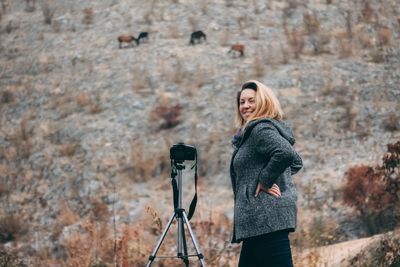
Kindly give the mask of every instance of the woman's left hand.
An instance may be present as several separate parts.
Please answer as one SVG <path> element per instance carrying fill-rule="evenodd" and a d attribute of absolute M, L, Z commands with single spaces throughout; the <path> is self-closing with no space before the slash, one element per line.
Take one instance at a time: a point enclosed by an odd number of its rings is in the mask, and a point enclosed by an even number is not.
<path fill-rule="evenodd" d="M 256 197 L 258 196 L 261 191 L 263 191 L 271 195 L 276 197 L 280 197 L 281 195 L 280 189 L 278 185 L 274 184 L 273 184 L 271 188 L 267 188 L 264 183 L 260 182 L 259 182 L 256 189 L 255 196 Z"/>

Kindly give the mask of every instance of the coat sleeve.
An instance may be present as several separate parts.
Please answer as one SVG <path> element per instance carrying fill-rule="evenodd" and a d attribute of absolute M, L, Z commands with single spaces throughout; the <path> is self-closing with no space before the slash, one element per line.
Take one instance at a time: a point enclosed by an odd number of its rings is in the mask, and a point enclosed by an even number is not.
<path fill-rule="evenodd" d="M 256 142 L 257 146 L 256 148 L 257 152 L 261 154 L 261 156 L 266 158 L 268 161 L 260 173 L 259 180 L 264 183 L 270 188 L 278 178 L 287 168 L 291 167 L 291 173 L 295 173 L 301 169 L 302 165 L 301 159 L 292 146 L 285 138 L 281 136 L 277 129 L 271 125 L 263 125 L 256 130 Z"/>
<path fill-rule="evenodd" d="M 295 151 L 295 157 L 290 167 L 291 169 L 291 175 L 293 175 L 297 173 L 303 166 L 303 163 L 301 158 Z"/>

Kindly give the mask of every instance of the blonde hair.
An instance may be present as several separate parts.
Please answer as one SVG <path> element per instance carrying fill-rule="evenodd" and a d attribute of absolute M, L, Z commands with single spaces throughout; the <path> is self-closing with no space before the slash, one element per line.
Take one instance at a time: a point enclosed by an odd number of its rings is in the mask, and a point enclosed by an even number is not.
<path fill-rule="evenodd" d="M 265 85 L 258 81 L 254 80 L 249 80 L 243 84 L 241 89 L 237 95 L 237 110 L 235 118 L 235 123 L 237 127 L 245 128 L 250 121 L 262 118 L 270 118 L 278 120 L 282 120 L 283 116 L 283 112 L 280 104 L 277 98 L 271 89 Z M 239 108 L 240 104 L 240 97 L 243 90 L 252 89 L 256 91 L 255 98 L 256 108 L 247 121 L 241 116 Z"/>

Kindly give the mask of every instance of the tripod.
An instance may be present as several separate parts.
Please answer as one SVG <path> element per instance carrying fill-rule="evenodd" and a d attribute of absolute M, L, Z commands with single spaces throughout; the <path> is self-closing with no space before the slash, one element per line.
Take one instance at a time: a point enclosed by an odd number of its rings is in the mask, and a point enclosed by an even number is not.
<path fill-rule="evenodd" d="M 183 165 L 183 161 L 174 161 L 171 173 L 172 183 L 176 182 L 175 177 L 178 176 L 178 184 L 177 188 L 178 194 L 178 202 L 176 206 L 175 203 L 176 193 L 174 189 L 174 203 L 175 209 L 173 214 L 169 220 L 151 255 L 149 256 L 149 260 L 146 267 L 150 267 L 155 258 L 158 251 L 172 223 L 175 217 L 178 223 L 178 228 L 177 247 L 178 249 L 176 257 L 158 257 L 161 258 L 178 258 L 182 259 L 186 267 L 189 267 L 189 257 L 197 256 L 199 260 L 202 267 L 205 267 L 204 257 L 201 253 L 195 237 L 191 228 L 187 215 L 185 211 L 182 207 L 182 170 L 186 167 Z M 197 254 L 192 255 L 188 255 L 186 239 L 185 234 L 184 224 L 186 224 L 188 230 Z"/>

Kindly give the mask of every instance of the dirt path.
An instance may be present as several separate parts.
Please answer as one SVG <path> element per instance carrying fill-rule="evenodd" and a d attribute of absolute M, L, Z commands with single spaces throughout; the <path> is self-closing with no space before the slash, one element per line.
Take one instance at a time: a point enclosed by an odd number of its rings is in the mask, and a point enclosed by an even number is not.
<path fill-rule="evenodd" d="M 354 256 L 363 249 L 374 242 L 376 242 L 381 238 L 382 234 L 370 237 L 353 240 L 331 245 L 327 246 L 320 247 L 312 249 L 307 249 L 300 253 L 299 258 L 297 262 L 297 267 L 308 266 L 334 267 L 343 266 L 349 266 L 347 261 L 350 257 Z"/>

